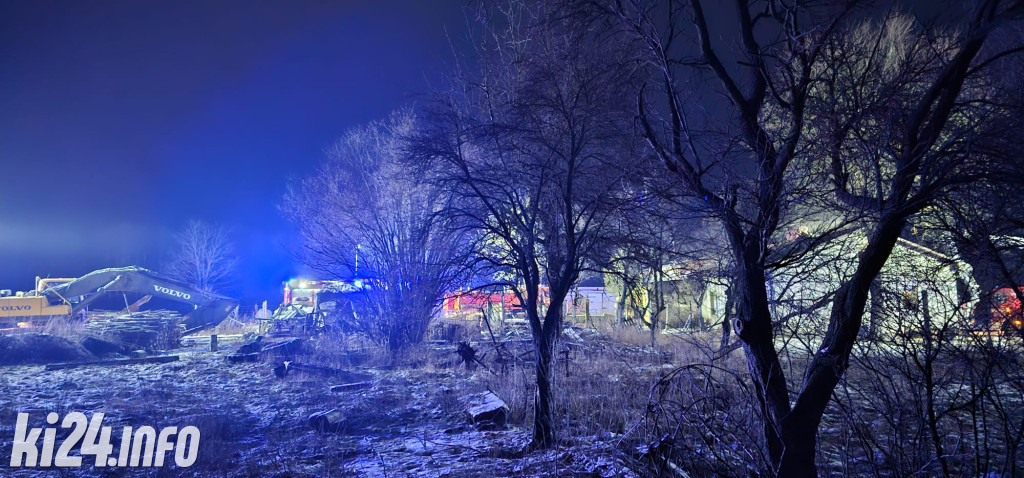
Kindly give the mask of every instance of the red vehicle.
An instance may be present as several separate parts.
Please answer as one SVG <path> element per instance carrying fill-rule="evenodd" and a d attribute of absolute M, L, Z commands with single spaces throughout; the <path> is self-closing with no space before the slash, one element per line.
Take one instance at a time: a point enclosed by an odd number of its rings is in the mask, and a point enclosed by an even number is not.
<path fill-rule="evenodd" d="M 515 315 L 523 312 L 523 307 L 518 297 L 511 290 L 503 292 L 487 292 L 459 291 L 446 294 L 443 303 L 443 311 L 446 316 L 473 315 L 484 312 L 487 308 L 501 306 L 505 313 Z M 549 301 L 546 287 L 542 287 L 541 292 L 541 300 L 544 305 L 548 305 Z"/>
<path fill-rule="evenodd" d="M 1018 286 L 1016 291 L 1010 287 L 997 288 L 991 292 L 988 307 L 978 306 L 975 322 L 992 330 L 999 330 L 1006 334 L 1024 335 L 1024 314 L 1022 310 L 1020 297 L 1024 295 L 1024 286 Z"/>
<path fill-rule="evenodd" d="M 444 299 L 443 308 L 445 315 L 451 315 L 474 314 L 484 311 L 488 307 L 501 305 L 504 310 L 508 312 L 520 311 L 522 307 L 518 299 L 515 294 L 510 292 L 502 293 L 460 291 L 447 294 Z"/>

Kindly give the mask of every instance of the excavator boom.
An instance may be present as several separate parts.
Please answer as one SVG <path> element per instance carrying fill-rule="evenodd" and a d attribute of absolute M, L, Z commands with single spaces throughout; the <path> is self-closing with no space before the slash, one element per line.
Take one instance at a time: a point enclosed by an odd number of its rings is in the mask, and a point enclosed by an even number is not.
<path fill-rule="evenodd" d="M 69 282 L 45 288 L 39 292 L 53 305 L 66 304 L 71 306 L 72 314 L 76 313 L 107 292 L 134 292 L 172 300 L 193 305 L 196 309 L 187 315 L 183 322 L 187 330 L 192 330 L 215 326 L 225 319 L 237 305 L 237 301 L 227 297 L 195 289 L 187 284 L 164 277 L 146 269 L 135 267 L 123 267 L 98 270 Z"/>

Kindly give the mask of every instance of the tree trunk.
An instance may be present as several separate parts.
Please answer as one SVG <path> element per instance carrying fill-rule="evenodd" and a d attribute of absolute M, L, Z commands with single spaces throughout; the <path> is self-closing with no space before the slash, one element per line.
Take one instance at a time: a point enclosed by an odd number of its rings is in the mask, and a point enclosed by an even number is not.
<path fill-rule="evenodd" d="M 879 328 L 884 311 L 884 307 L 882 295 L 882 290 L 878 281 L 873 281 L 870 290 L 870 299 L 869 324 L 866 336 L 867 340 L 876 340 Z"/>
<path fill-rule="evenodd" d="M 548 337 L 546 332 L 539 337 L 537 348 L 537 366 L 536 370 L 537 390 L 535 398 L 533 440 L 532 447 L 536 449 L 548 448 L 554 445 L 556 438 L 551 404 L 552 400 L 551 385 L 554 342 L 553 337 Z"/>
<path fill-rule="evenodd" d="M 660 314 L 663 308 L 663 299 L 662 292 L 661 275 L 660 271 L 656 269 L 654 272 L 654 287 L 652 288 L 654 305 L 650 321 L 650 334 L 651 346 L 654 347 L 657 345 L 657 330 Z"/>
<path fill-rule="evenodd" d="M 781 422 L 784 453 L 779 462 L 778 475 L 788 477 L 817 477 L 814 461 L 816 445 L 816 432 L 834 390 L 849 364 L 849 358 L 861 326 L 871 285 L 888 259 L 905 224 L 905 219 L 897 217 L 882 218 L 879 224 L 869 237 L 867 245 L 860 255 L 856 271 L 851 278 L 840 287 L 835 296 L 828 329 L 819 349 L 808 366 L 803 387 L 791 411 Z"/>
<path fill-rule="evenodd" d="M 722 326 L 722 334 L 720 346 L 723 349 L 729 345 L 729 339 L 731 332 L 731 320 L 732 322 L 734 303 L 734 291 L 731 285 L 726 290 L 726 301 L 724 307 Z"/>
<path fill-rule="evenodd" d="M 537 357 L 536 377 L 537 383 L 534 411 L 534 428 L 532 446 L 535 449 L 549 448 L 555 444 L 557 438 L 554 423 L 552 403 L 553 402 L 552 387 L 554 350 L 561 328 L 563 309 L 562 305 L 567 292 L 551 287 L 551 304 L 545 314 L 544 321 L 540 328 L 534 332 L 534 341 Z"/>
<path fill-rule="evenodd" d="M 816 441 L 816 436 L 820 418 L 816 421 L 807 420 L 803 421 L 798 420 L 791 414 L 784 419 L 782 423 L 783 434 L 782 438 L 785 445 L 784 453 L 779 463 L 777 476 L 791 478 L 814 478 L 818 477 L 815 463 Z"/>
<path fill-rule="evenodd" d="M 943 438 L 938 427 L 938 418 L 935 405 L 936 393 L 936 387 L 934 377 L 934 363 L 936 356 L 931 317 L 930 312 L 928 290 L 921 290 L 920 297 L 923 322 L 922 334 L 924 341 L 924 355 L 922 363 L 925 387 L 927 423 L 935 451 L 943 472 L 943 476 L 950 477 L 949 465 L 943 445 Z"/>
<path fill-rule="evenodd" d="M 783 417 L 787 415 L 789 407 L 789 397 L 778 356 L 770 341 L 760 340 L 754 343 L 744 342 L 744 349 L 747 360 L 748 371 L 754 379 L 755 390 L 759 400 L 759 406 L 763 419 L 764 433 L 769 456 L 773 464 L 780 462 L 784 450 L 783 439 L 778 425 Z"/>
<path fill-rule="evenodd" d="M 742 342 L 747 362 L 748 370 L 753 380 L 763 419 L 765 439 L 770 459 L 774 466 L 780 462 L 784 449 L 780 426 L 782 419 L 790 413 L 789 394 L 781 364 L 774 345 L 774 339 L 766 289 L 765 271 L 756 259 L 757 255 L 756 245 L 747 245 L 745 251 L 735 287 L 737 303 L 737 319 L 734 324 L 735 332 Z"/>
<path fill-rule="evenodd" d="M 616 301 L 616 315 L 618 326 L 622 327 L 625 323 L 625 309 L 627 298 L 627 292 L 625 284 L 625 281 L 623 281 L 623 287 L 621 292 L 619 296 Z"/>

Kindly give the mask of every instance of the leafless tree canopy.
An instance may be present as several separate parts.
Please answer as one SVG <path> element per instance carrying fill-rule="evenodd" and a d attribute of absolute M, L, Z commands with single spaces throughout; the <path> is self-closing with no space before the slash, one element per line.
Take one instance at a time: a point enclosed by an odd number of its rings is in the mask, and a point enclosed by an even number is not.
<path fill-rule="evenodd" d="M 230 285 L 230 279 L 235 269 L 237 261 L 227 229 L 222 226 L 209 224 L 198 220 L 188 222 L 175 237 L 178 247 L 169 267 L 169 274 L 176 279 L 190 284 L 201 290 L 213 292 L 217 292 Z"/>
<path fill-rule="evenodd" d="M 702 202 L 724 230 L 736 270 L 733 284 L 737 301 L 736 332 L 741 340 L 765 421 L 764 432 L 773 471 L 784 476 L 814 476 L 815 439 L 819 422 L 849 362 L 871 286 L 910 220 L 957 185 L 973 182 L 1000 154 L 998 142 L 1007 112 L 985 86 L 986 68 L 1018 47 L 985 49 L 987 38 L 1021 13 L 1019 2 L 980 1 L 957 28 L 925 28 L 891 11 L 858 9 L 857 5 L 805 2 L 740 2 L 726 7 L 696 1 L 608 2 L 604 11 L 646 46 L 652 80 L 637 93 L 640 121 L 650 146 L 677 179 L 679 188 Z M 792 401 L 777 349 L 769 286 L 774 267 L 789 263 L 850 231 L 860 231 L 866 239 L 857 259 L 823 303 L 831 306 L 828 324 Z M 812 229 L 798 244 L 790 244 L 778 234 L 801 222 Z"/>
<path fill-rule="evenodd" d="M 622 298 L 641 289 L 654 299 L 643 306 L 654 341 L 669 271 L 692 282 L 686 291 L 698 303 L 712 285 L 726 289 L 724 339 L 734 329 L 747 371 L 739 373 L 716 364 L 689 365 L 658 385 L 677 405 L 691 403 L 678 417 L 709 406 L 708 391 L 721 386 L 741 393 L 714 396 L 730 414 L 724 436 L 747 436 L 752 429 L 735 417 L 756 417 L 762 441 L 718 455 L 714 473 L 752 472 L 781 476 L 815 476 L 819 430 L 829 407 L 841 406 L 850 416 L 866 412 L 840 388 L 854 364 L 871 370 L 867 354 L 903 361 L 904 379 L 890 381 L 894 390 L 925 382 L 921 423 L 931 437 L 922 442 L 944 474 L 953 474 L 941 436 L 944 419 L 979 403 L 1000 387 L 966 391 L 969 400 L 943 398 L 935 374 L 969 362 L 971 353 L 949 343 L 949 332 L 965 329 L 966 269 L 941 243 L 971 244 L 980 252 L 1006 210 L 985 207 L 986 221 L 970 221 L 972 199 L 999 197 L 1000 177 L 1018 163 L 1016 139 L 1022 129 L 1019 87 L 1010 89 L 992 73 L 1024 49 L 1018 29 L 1024 6 L 1020 1 L 980 0 L 955 19 L 929 26 L 894 5 L 867 5 L 856 2 L 743 0 L 725 5 L 697 0 L 567 0 L 556 2 L 505 0 L 473 4 L 475 51 L 454 68 L 449 82 L 425 102 L 415 122 L 405 113 L 347 134 L 315 175 L 291 187 L 284 209 L 302 230 L 307 263 L 334 277 L 370 274 L 381 285 L 379 302 L 365 309 L 388 342 L 420 336 L 437 297 L 460 281 L 465 263 L 483 263 L 488 280 L 513 289 L 524 306 L 537 356 L 533 446 L 548 447 L 557 441 L 552 399 L 552 360 L 563 322 L 563 303 L 584 273 L 606 274 Z M 862 334 L 873 344 L 909 348 L 906 353 L 867 351 Z M 928 260 L 930 269 L 903 263 L 906 249 Z M 704 389 L 670 387 L 674 376 L 701 382 Z M 671 421 L 655 409 L 650 430 L 663 430 Z M 675 422 L 674 435 L 684 423 L 715 424 L 707 415 Z M 951 255 L 907 242 L 907 237 L 925 240 Z M 901 273 L 943 279 L 910 284 Z M 710 355 L 719 360 L 735 348 L 724 347 Z"/>
<path fill-rule="evenodd" d="M 437 184 L 407 161 L 404 142 L 416 125 L 411 112 L 395 112 L 386 120 L 350 130 L 327 151 L 327 159 L 315 174 L 291 185 L 283 207 L 286 214 L 299 228 L 303 245 L 302 258 L 306 264 L 323 273 L 325 278 L 360 279 L 370 288 L 365 293 L 350 295 L 356 306 L 357 328 L 394 350 L 422 340 L 434 311 L 446 291 L 465 279 L 473 246 L 472 236 L 462 233 L 442 212 L 446 201 Z"/>
<path fill-rule="evenodd" d="M 614 215 L 626 200 L 624 193 L 641 163 L 634 154 L 632 139 L 632 114 L 629 92 L 637 70 L 629 50 L 615 37 L 600 37 L 580 23 L 557 15 L 558 10 L 550 5 L 498 2 L 483 5 L 477 12 L 480 20 L 478 65 L 457 70 L 450 93 L 442 95 L 432 105 L 428 130 L 416 145 L 417 153 L 439 171 L 439 179 L 451 196 L 449 212 L 482 237 L 482 258 L 498 272 L 512 272 L 510 283 L 524 305 L 536 347 L 538 391 L 534 424 L 534 445 L 548 447 L 555 439 L 550 399 L 551 360 L 556 340 L 561 329 L 563 301 L 596 252 L 604 247 Z"/>

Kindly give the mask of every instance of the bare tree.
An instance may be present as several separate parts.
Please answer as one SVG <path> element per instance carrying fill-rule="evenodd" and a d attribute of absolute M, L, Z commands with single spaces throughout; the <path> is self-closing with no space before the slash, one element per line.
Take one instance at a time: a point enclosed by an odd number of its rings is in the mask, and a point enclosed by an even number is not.
<path fill-rule="evenodd" d="M 742 343 L 764 421 L 764 434 L 773 471 L 781 476 L 815 476 L 816 432 L 826 407 L 849 362 L 872 283 L 887 260 L 909 219 L 954 185 L 974 180 L 973 166 L 982 165 L 990 154 L 982 147 L 986 120 L 1006 113 L 989 105 L 976 80 L 999 58 L 1017 50 L 1016 45 L 996 51 L 983 51 L 987 39 L 998 26 L 1020 14 L 1021 2 L 981 1 L 964 20 L 960 31 L 924 31 L 902 27 L 891 16 L 869 28 L 858 26 L 871 12 L 854 12 L 853 3 L 831 4 L 739 1 L 731 9 L 731 19 L 709 18 L 703 1 L 613 2 L 607 9 L 648 48 L 654 86 L 640 90 L 638 107 L 646 138 L 681 187 L 702 203 L 723 228 L 735 268 L 734 284 L 737 312 L 734 328 Z M 865 240 L 850 274 L 842 278 L 828 303 L 831 307 L 827 328 L 806 369 L 802 385 L 792 401 L 778 353 L 768 286 L 772 268 L 825 242 L 837 232 L 852 225 L 863 231 Z M 803 221 L 812 220 L 816 226 L 800 248 L 780 248 L 776 235 Z"/>
<path fill-rule="evenodd" d="M 188 222 L 175 237 L 178 248 L 170 263 L 168 274 L 174 278 L 192 285 L 198 289 L 213 292 L 217 292 L 230 285 L 231 278 L 237 264 L 237 257 L 229 237 L 229 231 L 223 226 L 209 224 L 196 219 Z"/>
<path fill-rule="evenodd" d="M 713 260 L 719 251 L 710 246 L 714 243 L 712 229 L 705 224 L 701 211 L 694 211 L 688 200 L 673 197 L 663 178 L 656 176 L 644 178 L 644 188 L 630 195 L 633 200 L 622 209 L 613 224 L 610 241 L 613 246 L 611 257 L 604 265 L 607 282 L 618 294 L 621 310 L 628 304 L 634 304 L 636 318 L 650 329 L 652 345 L 656 343 L 657 329 L 665 326 L 673 301 L 678 305 L 684 299 L 691 303 L 688 308 L 692 318 L 699 324 L 702 319 L 700 309 L 711 277 L 704 277 L 706 263 Z"/>
<path fill-rule="evenodd" d="M 350 130 L 327 152 L 327 159 L 314 174 L 290 186 L 283 205 L 286 216 L 298 226 L 302 241 L 302 261 L 328 278 L 347 279 L 358 278 L 368 287 L 363 293 L 351 294 L 357 313 L 353 325 L 393 351 L 423 340 L 431 319 L 444 294 L 463 281 L 468 273 L 473 245 L 472 238 L 439 212 L 446 207 L 438 185 L 427 176 L 407 167 L 404 142 L 415 126 L 415 119 L 410 111 L 398 111 L 385 120 Z"/>
<path fill-rule="evenodd" d="M 602 249 L 608 226 L 622 201 L 623 186 L 633 177 L 630 170 L 643 164 L 632 155 L 632 116 L 628 92 L 634 76 L 629 53 L 613 38 L 600 38 L 569 18 L 557 16 L 549 4 L 514 2 L 489 3 L 479 10 L 481 22 L 479 68 L 457 70 L 450 93 L 436 100 L 431 130 L 416 144 L 419 155 L 437 165 L 452 196 L 449 212 L 483 237 L 482 257 L 496 270 L 514 272 L 513 287 L 522 302 L 531 329 L 536 355 L 537 394 L 535 402 L 533 446 L 551 447 L 557 439 L 552 407 L 552 362 L 563 319 L 563 302 L 597 251 Z"/>

